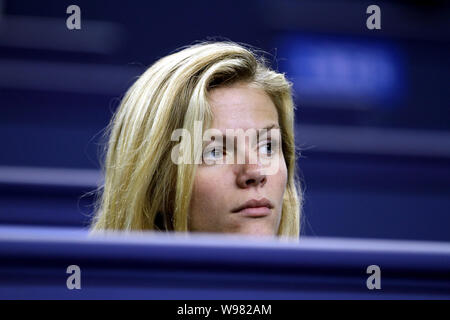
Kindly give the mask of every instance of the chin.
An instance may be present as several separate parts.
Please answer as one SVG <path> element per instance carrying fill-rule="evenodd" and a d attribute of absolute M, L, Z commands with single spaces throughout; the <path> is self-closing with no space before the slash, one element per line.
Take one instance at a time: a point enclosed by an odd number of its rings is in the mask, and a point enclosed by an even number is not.
<path fill-rule="evenodd" d="M 242 226 L 237 232 L 237 233 L 245 235 L 260 236 L 270 236 L 272 237 L 277 235 L 277 234 L 274 227 L 273 226 L 269 226 L 253 225 L 252 226 L 248 225 L 246 226 Z"/>

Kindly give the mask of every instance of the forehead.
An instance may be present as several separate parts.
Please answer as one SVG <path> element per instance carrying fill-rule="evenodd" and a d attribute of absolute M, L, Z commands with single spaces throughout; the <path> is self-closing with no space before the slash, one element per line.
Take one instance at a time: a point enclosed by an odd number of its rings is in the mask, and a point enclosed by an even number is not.
<path fill-rule="evenodd" d="M 246 130 L 251 128 L 258 129 L 264 128 L 278 123 L 278 114 L 275 106 L 270 97 L 262 89 L 253 87 L 244 83 L 238 83 L 230 86 L 220 87 L 212 89 L 209 94 L 209 101 L 213 115 L 213 120 L 212 127 L 224 131 L 227 129 L 241 129 Z"/>

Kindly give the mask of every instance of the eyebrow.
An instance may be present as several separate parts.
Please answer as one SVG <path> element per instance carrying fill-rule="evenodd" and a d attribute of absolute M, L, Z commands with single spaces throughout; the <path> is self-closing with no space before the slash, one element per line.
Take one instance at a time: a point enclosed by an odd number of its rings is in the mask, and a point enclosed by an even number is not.
<path fill-rule="evenodd" d="M 280 126 L 277 124 L 272 124 L 263 128 L 257 129 L 256 130 L 257 138 L 259 141 L 259 131 L 262 130 L 268 130 L 268 131 L 272 129 L 280 129 Z M 227 140 L 227 135 L 222 132 L 222 143 Z M 213 141 L 215 141 L 215 139 L 211 139 L 209 142 Z M 202 144 L 209 143 L 207 142 L 209 141 L 204 141 L 204 143 Z M 234 137 L 234 139 L 235 141 L 237 137 Z M 215 136 L 211 137 L 214 138 L 214 137 Z M 251 127 L 250 129 L 252 129 Z"/>

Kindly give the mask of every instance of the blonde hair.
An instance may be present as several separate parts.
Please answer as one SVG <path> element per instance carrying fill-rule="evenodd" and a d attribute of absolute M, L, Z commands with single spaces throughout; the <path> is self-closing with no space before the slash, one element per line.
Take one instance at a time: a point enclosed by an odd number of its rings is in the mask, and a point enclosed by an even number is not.
<path fill-rule="evenodd" d="M 188 221 L 189 207 L 196 168 L 194 164 L 174 164 L 171 160 L 171 151 L 177 142 L 171 140 L 171 134 L 175 129 L 183 128 L 193 132 L 195 121 L 203 121 L 204 127 L 208 129 L 212 121 L 212 115 L 208 102 L 208 91 L 214 87 L 242 81 L 256 85 L 261 88 L 269 95 L 277 109 L 281 131 L 283 152 L 288 172 L 288 179 L 283 201 L 281 221 L 278 232 L 278 236 L 299 237 L 302 196 L 296 168 L 296 152 L 294 140 L 294 107 L 290 84 L 283 75 L 269 69 L 262 58 L 243 46 L 230 42 L 209 42 L 193 45 L 160 59 L 144 72 L 127 92 L 108 126 L 109 141 L 103 170 L 105 181 L 98 195 L 95 215 L 91 226 L 92 230 L 153 230 L 188 231 L 189 225 Z M 181 150 L 192 147 L 181 142 Z"/>

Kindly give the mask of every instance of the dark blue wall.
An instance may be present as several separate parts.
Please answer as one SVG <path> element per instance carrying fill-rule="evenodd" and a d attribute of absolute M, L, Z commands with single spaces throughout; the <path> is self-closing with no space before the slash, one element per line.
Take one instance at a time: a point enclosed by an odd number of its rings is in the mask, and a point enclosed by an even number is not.
<path fill-rule="evenodd" d="M 305 192 L 305 201 L 302 231 L 305 235 L 434 240 L 450 241 L 450 114 L 448 80 L 449 68 L 449 6 L 444 2 L 378 2 L 382 12 L 382 30 L 368 30 L 365 25 L 368 2 L 352 1 L 319 2 L 315 1 L 166 1 L 162 2 L 144 1 L 113 2 L 109 1 L 76 1 L 82 12 L 82 31 L 70 31 L 65 27 L 66 9 L 74 1 L 4 1 L 0 25 L 0 224 L 87 226 L 93 196 L 79 197 L 95 187 L 91 179 L 73 184 L 70 177 L 76 178 L 76 171 L 57 172 L 52 183 L 47 183 L 45 170 L 39 178 L 39 169 L 99 169 L 98 154 L 102 133 L 125 91 L 145 68 L 158 58 L 197 40 L 226 39 L 249 44 L 267 51 L 268 61 L 295 83 L 296 110 L 297 142 L 303 154 L 298 163 Z M 20 168 L 36 168 L 37 176 L 20 175 Z"/>

